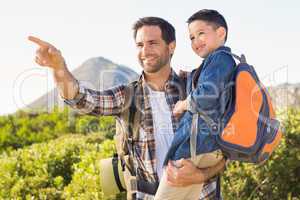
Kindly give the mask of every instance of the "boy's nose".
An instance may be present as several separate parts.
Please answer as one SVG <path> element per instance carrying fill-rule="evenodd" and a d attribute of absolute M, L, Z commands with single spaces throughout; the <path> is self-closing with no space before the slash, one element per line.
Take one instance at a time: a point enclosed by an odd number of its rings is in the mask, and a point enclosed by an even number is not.
<path fill-rule="evenodd" d="M 203 43 L 199 40 L 194 40 L 192 44 L 193 48 L 198 49 L 202 44 Z"/>
<path fill-rule="evenodd" d="M 200 39 L 196 38 L 195 38 L 192 43 L 193 43 L 193 45 L 197 46 L 201 44 L 202 43 Z"/>

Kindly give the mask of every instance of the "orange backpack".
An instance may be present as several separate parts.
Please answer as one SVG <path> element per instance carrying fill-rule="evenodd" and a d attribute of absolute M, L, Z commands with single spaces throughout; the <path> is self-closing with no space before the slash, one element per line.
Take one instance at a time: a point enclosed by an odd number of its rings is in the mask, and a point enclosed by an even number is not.
<path fill-rule="evenodd" d="M 223 124 L 217 137 L 217 141 L 223 152 L 229 159 L 256 163 L 260 163 L 268 159 L 273 151 L 279 143 L 282 136 L 280 129 L 280 124 L 275 115 L 270 97 L 266 89 L 260 81 L 253 67 L 253 66 L 247 64 L 244 54 L 240 57 L 224 50 L 225 53 L 229 54 L 238 60 L 239 64 L 235 68 L 232 75 L 232 81 L 228 88 L 232 94 L 229 103 L 224 109 L 224 113 L 220 124 Z"/>

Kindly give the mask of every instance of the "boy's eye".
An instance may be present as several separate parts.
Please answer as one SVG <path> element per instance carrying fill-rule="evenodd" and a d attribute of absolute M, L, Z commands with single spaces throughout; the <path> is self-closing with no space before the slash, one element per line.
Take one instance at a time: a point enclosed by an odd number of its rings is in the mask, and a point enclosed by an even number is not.
<path fill-rule="evenodd" d="M 191 36 L 190 39 L 192 41 L 196 38 L 193 36 Z"/>
<path fill-rule="evenodd" d="M 199 36 L 204 34 L 204 32 L 199 32 L 198 34 Z"/>

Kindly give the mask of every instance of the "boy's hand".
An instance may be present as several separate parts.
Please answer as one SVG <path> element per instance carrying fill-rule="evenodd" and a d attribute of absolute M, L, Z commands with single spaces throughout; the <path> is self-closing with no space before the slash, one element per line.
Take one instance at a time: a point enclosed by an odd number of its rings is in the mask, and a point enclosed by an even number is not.
<path fill-rule="evenodd" d="M 49 43 L 32 36 L 30 36 L 29 35 L 28 40 L 38 45 L 39 47 L 37 51 L 36 52 L 35 62 L 41 66 L 47 66 L 53 69 L 53 70 L 57 70 L 62 68 L 65 67 L 65 61 L 61 54 L 61 52 L 52 45 Z"/>
<path fill-rule="evenodd" d="M 173 111 L 174 116 L 178 118 L 187 110 L 187 100 L 182 100 L 184 101 L 178 101 L 175 105 Z"/>

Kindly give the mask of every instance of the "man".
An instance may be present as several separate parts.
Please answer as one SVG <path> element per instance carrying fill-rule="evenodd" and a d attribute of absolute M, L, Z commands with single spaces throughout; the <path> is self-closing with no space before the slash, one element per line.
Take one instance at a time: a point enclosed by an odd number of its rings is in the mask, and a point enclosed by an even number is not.
<path fill-rule="evenodd" d="M 175 31 L 172 25 L 160 18 L 154 17 L 146 17 L 138 20 L 134 25 L 134 37 L 138 52 L 137 57 L 144 71 L 137 82 L 137 87 L 139 97 L 136 106 L 141 114 L 139 123 L 140 125 L 138 138 L 133 144 L 134 166 L 138 179 L 147 184 L 157 184 L 160 178 L 164 158 L 173 138 L 174 131 L 179 121 L 171 111 L 177 101 L 183 99 L 185 94 L 184 90 L 185 86 L 183 81 L 177 76 L 170 66 L 170 62 L 176 46 L 175 39 Z M 105 91 L 96 91 L 83 87 L 72 75 L 67 68 L 65 61 L 60 52 L 54 46 L 35 37 L 29 37 L 29 40 L 39 45 L 36 55 L 35 61 L 42 66 L 47 66 L 53 69 L 54 78 L 61 95 L 70 106 L 83 112 L 88 114 L 99 115 L 113 115 L 122 118 L 122 114 L 128 105 L 125 105 L 126 98 L 129 94 L 128 85 L 121 85 Z M 203 170 L 198 169 L 189 160 L 182 160 L 182 168 L 177 168 L 173 166 L 168 166 L 173 173 L 172 177 L 169 177 L 170 184 L 177 186 L 184 186 L 196 183 L 202 183 L 208 180 L 224 168 L 225 161 L 221 162 L 214 167 Z M 208 183 L 199 194 L 204 199 L 215 199 L 218 184 L 214 180 Z M 151 192 L 145 187 L 138 184 L 137 191 L 135 199 L 152 199 L 155 193 Z"/>

